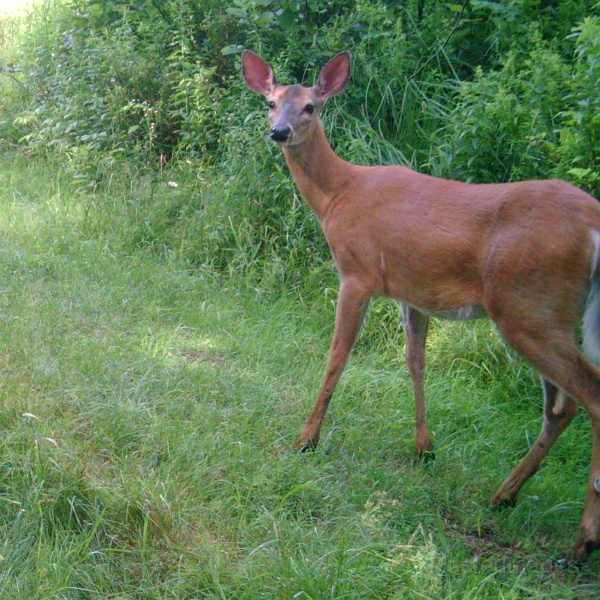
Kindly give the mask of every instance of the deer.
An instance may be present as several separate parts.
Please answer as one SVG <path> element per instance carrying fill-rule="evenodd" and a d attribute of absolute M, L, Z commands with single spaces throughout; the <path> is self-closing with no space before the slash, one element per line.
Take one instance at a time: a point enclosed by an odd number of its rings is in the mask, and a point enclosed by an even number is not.
<path fill-rule="evenodd" d="M 592 455 L 580 529 L 566 562 L 583 563 L 600 544 L 600 368 L 600 282 L 600 202 L 582 190 L 559 179 L 483 184 L 458 182 L 424 174 L 401 165 L 362 166 L 347 162 L 332 150 L 319 116 L 327 101 L 344 90 L 351 76 L 350 52 L 339 53 L 324 66 L 313 86 L 279 84 L 269 63 L 248 49 L 242 53 L 243 78 L 250 90 L 267 98 L 270 139 L 281 149 L 294 182 L 322 228 L 340 279 L 333 336 L 324 378 L 313 409 L 295 445 L 300 452 L 317 448 L 324 416 L 360 330 L 371 298 L 388 297 L 400 302 L 405 332 L 405 357 L 413 387 L 416 419 L 415 448 L 417 456 L 426 456 L 434 450 L 426 421 L 424 388 L 425 344 L 430 318 L 465 319 L 486 316 L 491 319 L 507 344 L 540 374 L 544 399 L 542 428 L 537 439 L 491 499 L 492 506 L 513 505 L 523 484 L 536 472 L 545 456 L 582 406 L 589 417 L 592 430 Z M 581 347 L 576 338 L 580 325 L 583 341 Z"/>

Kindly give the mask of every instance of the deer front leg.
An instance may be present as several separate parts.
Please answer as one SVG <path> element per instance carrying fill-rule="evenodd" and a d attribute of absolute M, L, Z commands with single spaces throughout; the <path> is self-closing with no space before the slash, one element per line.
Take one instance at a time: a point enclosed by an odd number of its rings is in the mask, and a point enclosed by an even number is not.
<path fill-rule="evenodd" d="M 369 297 L 361 288 L 346 280 L 341 286 L 336 313 L 334 334 L 330 350 L 328 364 L 324 380 L 318 398 L 311 414 L 299 438 L 296 442 L 295 447 L 304 452 L 317 446 L 320 434 L 321 425 L 336 386 L 347 362 L 349 355 L 359 333 L 362 320 L 368 306 Z"/>

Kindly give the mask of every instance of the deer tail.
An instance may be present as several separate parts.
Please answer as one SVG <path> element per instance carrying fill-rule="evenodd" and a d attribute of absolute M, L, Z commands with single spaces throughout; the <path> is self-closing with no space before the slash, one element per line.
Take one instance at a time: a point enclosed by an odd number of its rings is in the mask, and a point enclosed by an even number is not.
<path fill-rule="evenodd" d="M 600 365 L 600 232 L 592 231 L 592 238 L 594 246 L 591 268 L 589 294 L 583 320 L 583 350 L 585 355 L 596 364 Z"/>

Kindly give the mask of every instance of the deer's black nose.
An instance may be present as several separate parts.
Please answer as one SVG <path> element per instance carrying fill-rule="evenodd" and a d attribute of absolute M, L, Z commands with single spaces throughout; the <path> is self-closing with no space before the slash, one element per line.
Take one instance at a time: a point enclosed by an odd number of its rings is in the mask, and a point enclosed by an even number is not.
<path fill-rule="evenodd" d="M 287 126 L 274 126 L 270 132 L 270 136 L 273 141 L 278 142 L 285 142 L 290 138 L 291 134 L 291 128 Z"/>

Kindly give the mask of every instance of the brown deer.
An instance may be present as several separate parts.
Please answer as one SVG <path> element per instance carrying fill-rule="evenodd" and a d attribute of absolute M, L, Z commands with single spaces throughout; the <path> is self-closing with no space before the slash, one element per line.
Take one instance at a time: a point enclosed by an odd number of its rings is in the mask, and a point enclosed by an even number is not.
<path fill-rule="evenodd" d="M 600 204 L 592 197 L 566 182 L 555 180 L 492 184 L 467 184 L 420 174 L 402 166 L 358 166 L 345 161 L 332 151 L 318 115 L 329 98 L 343 91 L 350 77 L 350 55 L 344 51 L 325 64 L 314 86 L 279 85 L 270 66 L 254 53 L 245 50 L 242 58 L 244 79 L 251 90 L 267 98 L 271 139 L 280 146 L 299 191 L 318 219 L 331 250 L 341 280 L 334 332 L 327 369 L 318 399 L 296 445 L 301 451 L 316 447 L 324 415 L 356 339 L 371 296 L 385 296 L 398 300 L 402 306 L 406 339 L 406 358 L 414 389 L 416 412 L 416 451 L 420 456 L 433 450 L 425 418 L 423 379 L 425 342 L 430 316 L 462 320 L 487 314 L 510 345 L 541 374 L 544 396 L 543 427 L 535 443 L 493 497 L 492 504 L 514 503 L 523 484 L 534 474 L 548 451 L 582 406 L 590 418 L 593 435 L 591 466 L 580 531 L 572 551 L 574 562 L 582 562 L 600 543 L 600 372 L 579 350 L 573 334 L 583 319 L 584 352 L 597 362 L 600 358 Z"/>

